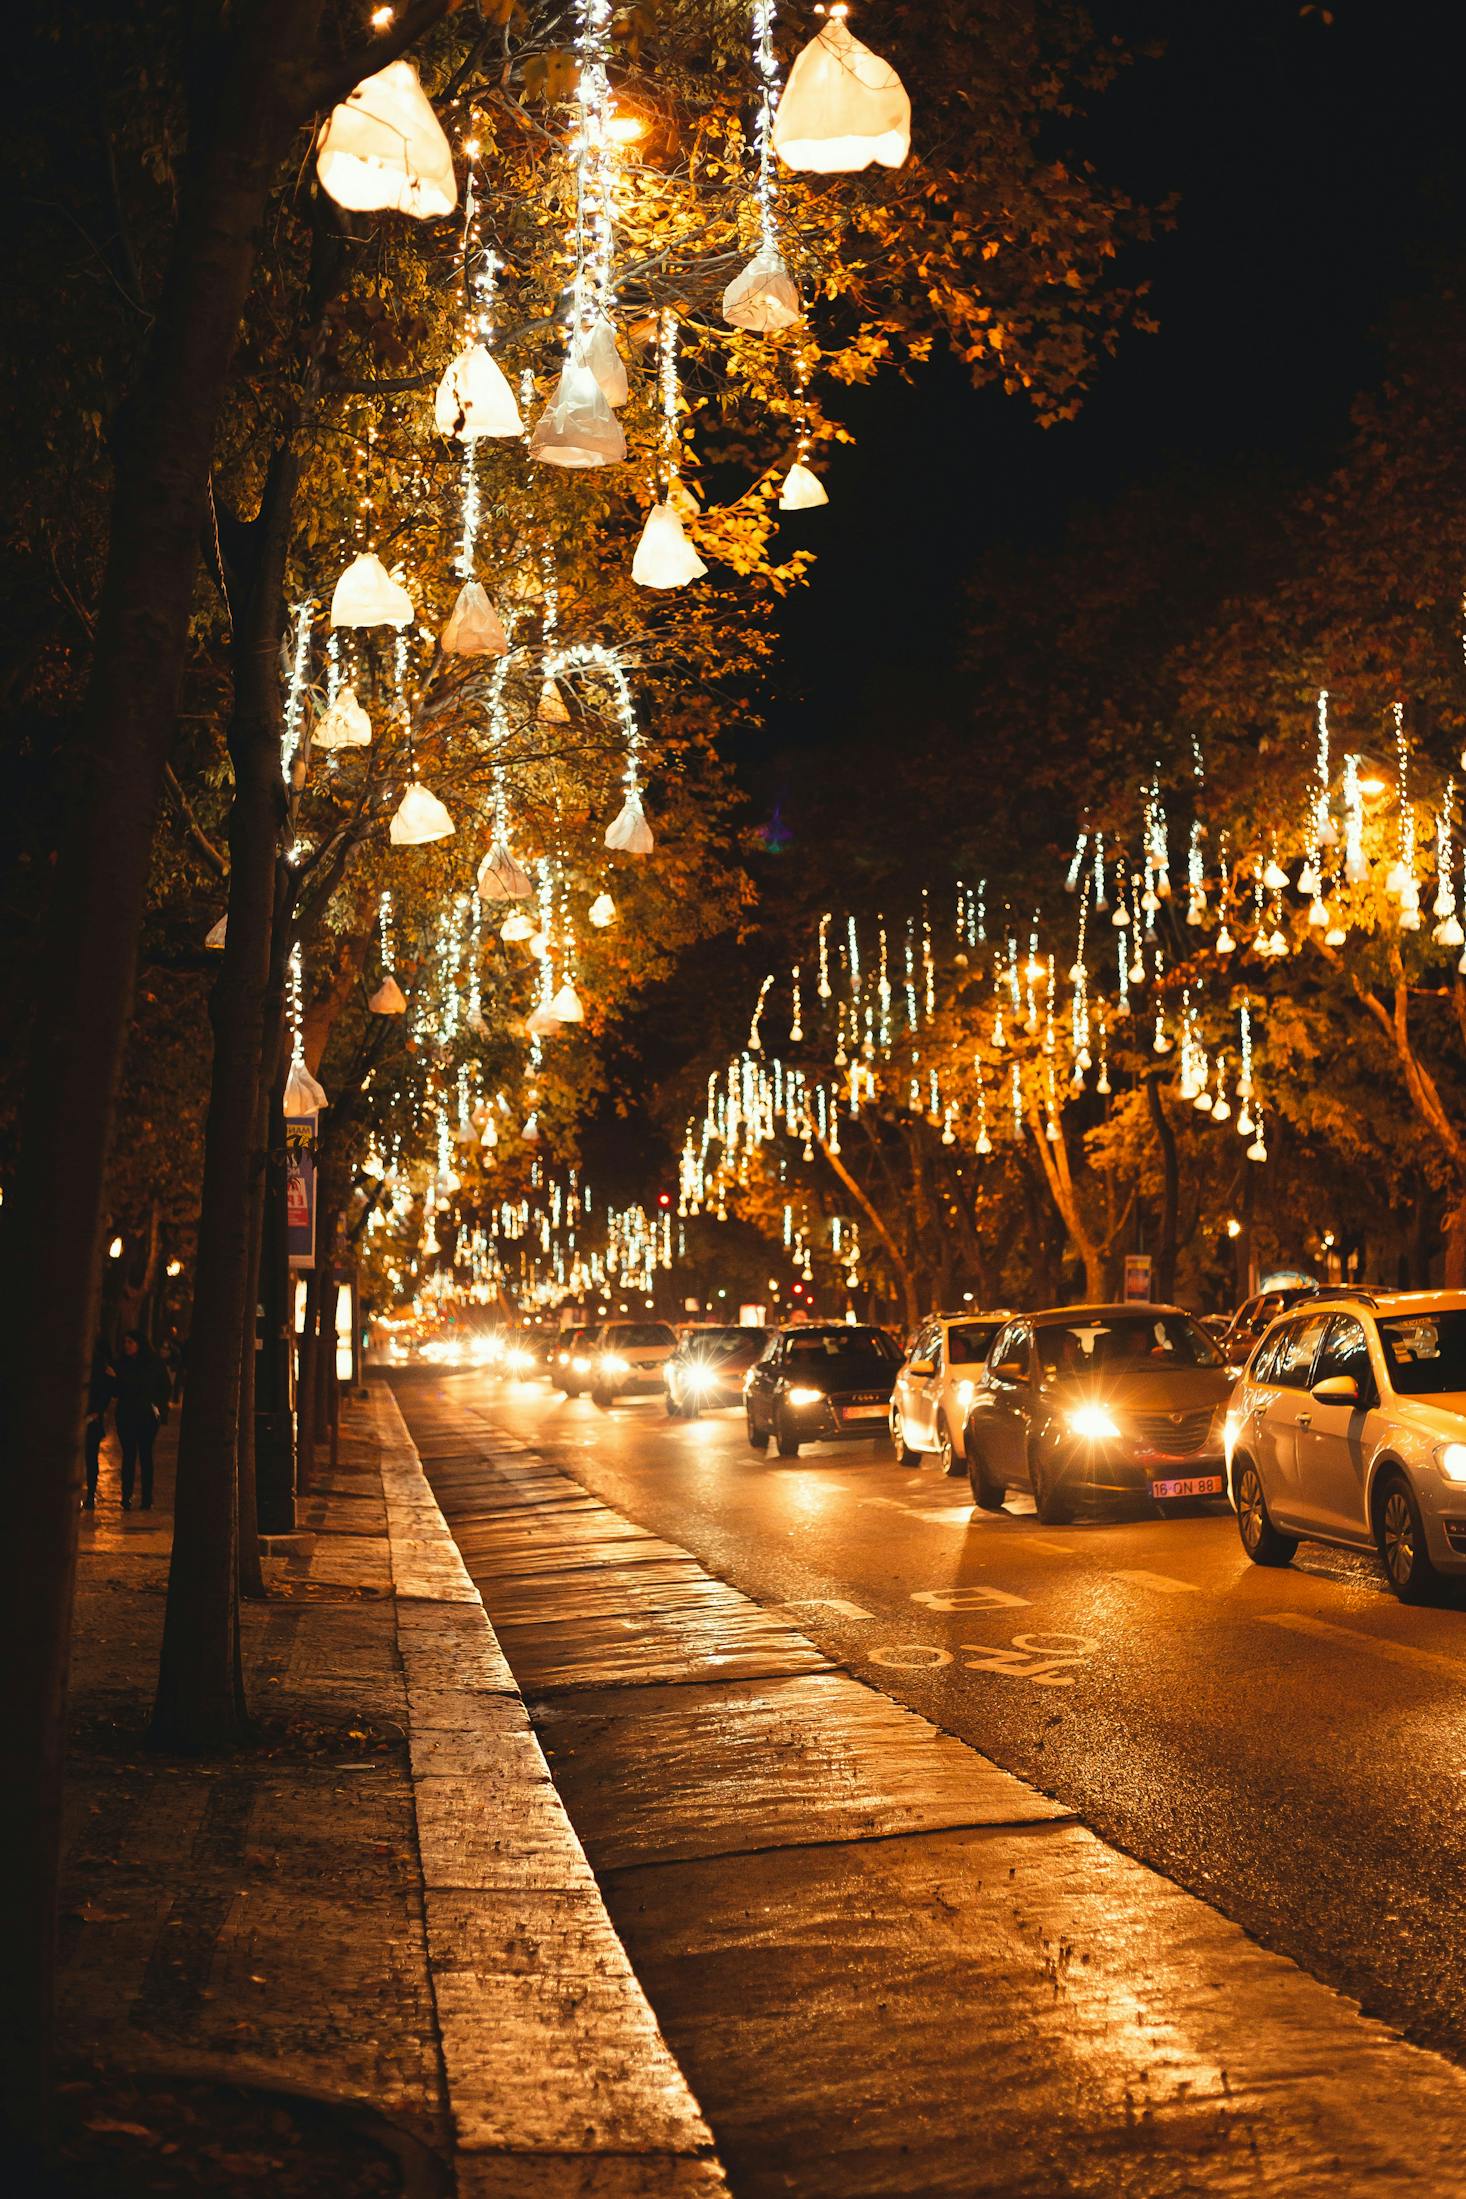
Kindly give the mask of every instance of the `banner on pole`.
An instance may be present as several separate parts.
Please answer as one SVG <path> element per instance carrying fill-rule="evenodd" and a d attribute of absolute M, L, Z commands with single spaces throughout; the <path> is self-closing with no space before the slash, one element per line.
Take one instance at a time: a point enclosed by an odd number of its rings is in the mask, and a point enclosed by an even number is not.
<path fill-rule="evenodd" d="M 312 1113 L 285 1118 L 286 1156 L 286 1228 L 288 1263 L 291 1270 L 310 1270 L 315 1264 L 316 1180 L 316 1143 L 319 1115 Z"/>

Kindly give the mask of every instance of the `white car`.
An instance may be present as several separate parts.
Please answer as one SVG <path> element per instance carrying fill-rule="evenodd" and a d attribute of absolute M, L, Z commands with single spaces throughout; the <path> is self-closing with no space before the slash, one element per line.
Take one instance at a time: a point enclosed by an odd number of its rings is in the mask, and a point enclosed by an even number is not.
<path fill-rule="evenodd" d="M 655 1321 L 612 1321 L 601 1328 L 591 1354 L 590 1389 L 594 1403 L 604 1408 L 626 1396 L 664 1394 L 663 1367 L 677 1345 L 676 1333 L 667 1323 Z"/>
<path fill-rule="evenodd" d="M 1227 1480 L 1246 1554 L 1259 1565 L 1287 1565 L 1304 1537 L 1379 1553 L 1395 1593 L 1405 1602 L 1425 1599 L 1443 1574 L 1466 1575 L 1466 1292 L 1366 1292 L 1352 1289 L 1311 1298 L 1269 1329 L 1233 1393 L 1226 1424 Z"/>
<path fill-rule="evenodd" d="M 923 1455 L 936 1455 L 947 1474 L 964 1470 L 964 1430 L 969 1406 L 993 1341 L 1009 1316 L 1006 1312 L 972 1313 L 931 1315 L 915 1333 L 895 1380 L 890 1407 L 891 1440 L 899 1463 L 917 1465 Z"/>

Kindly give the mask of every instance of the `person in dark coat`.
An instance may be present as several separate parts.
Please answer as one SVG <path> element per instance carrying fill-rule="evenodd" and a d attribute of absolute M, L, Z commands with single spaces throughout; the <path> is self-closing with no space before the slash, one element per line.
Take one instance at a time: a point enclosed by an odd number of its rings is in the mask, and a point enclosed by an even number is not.
<path fill-rule="evenodd" d="M 171 1394 L 165 1365 L 138 1330 L 126 1332 L 115 1368 L 115 1418 L 122 1455 L 122 1509 L 130 1510 L 135 1473 L 141 1472 L 141 1509 L 151 1509 L 153 1494 L 153 1447 L 158 1427 Z"/>
<path fill-rule="evenodd" d="M 86 1476 L 85 1509 L 95 1510 L 101 1448 L 105 1432 L 107 1410 L 115 1394 L 115 1375 L 111 1357 L 103 1339 L 99 1337 L 93 1351 L 86 1396 L 84 1442 Z"/>

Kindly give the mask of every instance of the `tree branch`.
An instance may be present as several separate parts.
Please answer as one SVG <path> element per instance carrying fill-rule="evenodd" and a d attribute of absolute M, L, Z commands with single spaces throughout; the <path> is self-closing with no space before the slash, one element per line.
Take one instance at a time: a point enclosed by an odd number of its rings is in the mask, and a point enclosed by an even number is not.
<path fill-rule="evenodd" d="M 165 786 L 179 813 L 189 842 L 213 876 L 222 882 L 228 879 L 229 869 L 227 861 L 202 828 L 172 765 L 165 765 Z"/>

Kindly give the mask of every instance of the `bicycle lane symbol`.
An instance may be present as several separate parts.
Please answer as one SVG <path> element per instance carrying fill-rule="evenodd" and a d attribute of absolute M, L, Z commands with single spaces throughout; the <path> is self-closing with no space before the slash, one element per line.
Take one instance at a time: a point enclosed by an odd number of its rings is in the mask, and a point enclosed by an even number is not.
<path fill-rule="evenodd" d="M 1075 1668 L 1088 1662 L 1100 1647 L 1098 1639 L 1075 1633 L 1060 1632 L 1051 1634 L 1027 1634 L 1014 1637 L 1007 1649 L 973 1643 L 957 1645 L 964 1654 L 964 1669 L 971 1672 L 985 1672 L 1022 1679 L 1041 1686 L 1066 1687 L 1073 1684 Z"/>

